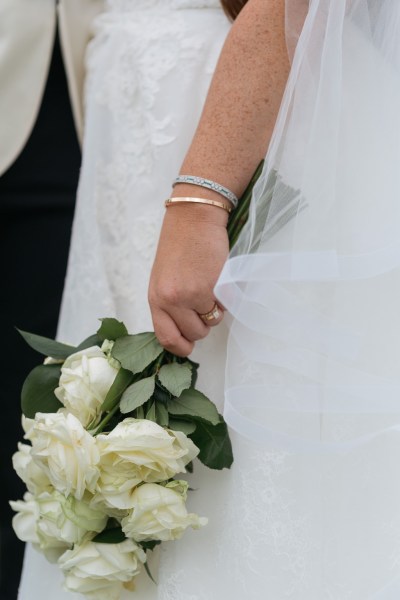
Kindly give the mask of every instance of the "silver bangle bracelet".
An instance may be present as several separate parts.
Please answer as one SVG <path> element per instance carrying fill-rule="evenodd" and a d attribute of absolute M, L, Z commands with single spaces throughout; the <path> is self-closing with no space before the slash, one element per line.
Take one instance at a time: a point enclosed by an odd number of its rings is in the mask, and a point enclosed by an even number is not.
<path fill-rule="evenodd" d="M 174 181 L 172 185 L 174 186 L 179 183 L 184 183 L 198 186 L 206 188 L 214 191 L 218 193 L 224 197 L 232 203 L 234 210 L 237 206 L 239 201 L 236 195 L 231 191 L 227 188 L 211 180 L 200 177 L 189 175 L 179 175 Z"/>

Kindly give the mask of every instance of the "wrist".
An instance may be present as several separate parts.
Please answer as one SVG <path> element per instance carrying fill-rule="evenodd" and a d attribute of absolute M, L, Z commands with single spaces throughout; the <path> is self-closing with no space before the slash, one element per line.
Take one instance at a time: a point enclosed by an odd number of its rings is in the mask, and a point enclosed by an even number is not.
<path fill-rule="evenodd" d="M 225 227 L 227 226 L 229 215 L 227 211 L 217 206 L 187 202 L 183 202 L 169 206 L 167 210 L 168 220 L 178 220 L 192 224 L 201 223 L 219 225 Z M 194 195 L 194 186 L 189 184 L 180 183 L 175 185 L 171 194 L 171 198 L 195 197 L 207 200 L 211 200 L 231 206 L 230 202 L 213 190 L 204 189 L 200 187 L 195 188 L 196 193 Z"/>

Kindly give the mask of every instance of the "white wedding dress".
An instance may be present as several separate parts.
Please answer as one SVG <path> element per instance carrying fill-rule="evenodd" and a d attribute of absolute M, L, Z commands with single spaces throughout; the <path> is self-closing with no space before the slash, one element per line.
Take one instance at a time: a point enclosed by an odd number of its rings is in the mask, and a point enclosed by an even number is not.
<path fill-rule="evenodd" d="M 338 286 L 328 280 L 308 286 L 296 278 L 292 263 L 287 281 L 284 276 L 287 254 L 297 249 L 304 260 L 317 246 L 321 214 L 331 181 L 327 164 L 337 173 L 337 156 L 369 178 L 359 202 L 362 208 L 372 188 L 374 168 L 353 159 L 376 135 L 368 109 L 379 106 L 387 78 L 374 44 L 359 34 L 365 19 L 352 24 L 351 6 L 374 7 L 373 0 L 312 0 L 303 47 L 316 49 L 316 62 L 295 58 L 292 76 L 280 118 L 282 137 L 273 143 L 269 169 L 280 165 L 288 183 L 301 187 L 309 203 L 300 215 L 311 215 L 311 225 L 297 220 L 293 240 L 284 228 L 275 238 L 265 237 L 265 251 L 284 259 L 261 273 L 261 286 L 254 286 L 255 303 L 242 312 L 232 303 L 237 322 L 230 343 L 229 386 L 230 422 L 259 436 L 258 442 L 232 432 L 235 460 L 231 471 L 211 472 L 196 462 L 189 507 L 210 520 L 202 531 L 188 532 L 178 542 L 162 544 L 155 570 L 158 587 L 142 576 L 136 593 L 124 593 L 122 600 L 396 600 L 400 597 L 400 450 L 395 407 L 400 358 L 398 316 L 400 280 L 397 271 Z M 193 134 L 215 64 L 229 25 L 217 0 L 107 0 L 107 11 L 97 19 L 87 58 L 86 123 L 82 171 L 68 272 L 58 338 L 76 343 L 97 329 L 99 317 L 117 315 L 133 332 L 152 329 L 146 298 L 148 279 L 164 209 L 163 204 Z M 63 591 L 61 571 L 28 547 L 18 600 L 72 600 L 78 596 Z M 196 347 L 194 358 L 201 363 L 199 386 L 222 408 L 227 329 L 222 325 Z M 356 80 L 362 87 L 368 79 L 366 70 L 375 60 L 378 83 L 368 105 L 360 104 L 341 129 L 341 152 L 325 152 L 341 99 L 330 92 L 341 76 L 342 40 L 347 41 L 343 107 L 351 105 Z M 356 355 L 362 367 L 374 375 L 362 381 L 372 399 L 383 400 L 388 414 L 345 412 L 350 388 L 361 393 L 350 377 Z M 344 330 L 367 325 L 367 337 L 358 356 Z M 328 13 L 328 28 L 339 45 L 320 49 L 319 20 Z M 240 278 L 232 260 L 222 282 L 221 293 Z M 345 213 L 357 191 L 342 180 Z M 367 244 L 379 219 L 376 214 L 369 225 L 363 221 Z M 327 326 L 331 313 L 344 326 L 337 331 Z M 327 359 L 331 349 L 343 351 L 343 362 Z M 306 154 L 311 175 L 302 178 L 300 166 Z M 234 391 L 244 390 L 245 405 L 235 405 Z M 312 117 L 313 106 L 327 111 L 328 119 Z M 297 300 L 317 306 L 317 312 L 303 311 Z M 344 452 L 328 452 L 330 443 L 338 447 L 344 441 Z M 327 451 L 315 451 L 318 442 L 328 440 Z M 336 79 L 322 74 L 337 64 Z M 322 253 L 322 272 L 329 262 L 331 255 Z M 393 7 L 398 0 L 379 0 L 378 4 Z M 281 126 L 298 116 L 297 128 Z M 367 444 L 352 441 L 354 436 L 366 436 Z M 339 211 L 327 217 L 326 224 L 332 224 Z M 329 413 L 332 396 L 339 407 Z M 312 235 L 301 236 L 303 225 Z M 338 24 L 348 19 L 343 33 Z M 376 235 L 388 236 L 389 227 Z M 392 104 L 399 92 L 394 86 Z M 318 337 L 320 324 L 326 335 Z M 264 282 L 265 273 L 275 281 Z M 324 386 L 326 395 L 315 393 Z M 393 28 L 399 20 L 387 21 Z M 233 301 L 227 292 L 226 305 Z"/>
<path fill-rule="evenodd" d="M 230 25 L 218 0 L 107 0 L 105 11 L 94 22 L 94 37 L 87 52 L 86 123 L 82 167 L 69 263 L 58 334 L 58 338 L 74 344 L 97 330 L 101 317 L 114 315 L 125 322 L 131 333 L 153 329 L 147 301 L 147 286 L 164 211 L 164 204 L 196 128 L 215 66 Z M 192 493 L 191 508 L 210 518 L 210 524 L 201 532 L 189 532 L 178 550 L 167 544 L 166 552 L 162 551 L 157 587 L 143 573 L 136 596 L 143 600 L 211 598 L 209 587 L 215 578 L 218 563 L 225 564 L 220 531 L 222 526 L 229 532 L 226 510 L 232 473 L 213 473 L 197 463 L 193 482 L 198 491 Z M 32 548 L 27 548 L 19 595 L 19 600 L 73 600 L 77 595 L 63 591 L 61 571 Z M 226 339 L 226 329 L 222 327 L 198 346 L 195 357 L 202 365 L 199 386 L 222 408 Z M 205 573 L 210 583 L 203 590 L 200 585 Z M 126 591 L 123 600 L 136 597 Z M 191 564 L 194 574 L 186 567 Z"/>

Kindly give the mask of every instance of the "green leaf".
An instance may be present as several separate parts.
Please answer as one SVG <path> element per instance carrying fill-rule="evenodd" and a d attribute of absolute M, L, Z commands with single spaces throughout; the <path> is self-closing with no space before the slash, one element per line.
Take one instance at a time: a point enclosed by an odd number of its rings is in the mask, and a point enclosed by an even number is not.
<path fill-rule="evenodd" d="M 116 377 L 108 392 L 104 401 L 101 408 L 102 412 L 107 412 L 113 409 L 120 399 L 123 393 L 128 387 L 131 383 L 133 379 L 133 374 L 129 371 L 121 368 L 118 372 Z"/>
<path fill-rule="evenodd" d="M 81 342 L 76 349 L 76 352 L 95 346 L 97 346 L 101 347 L 102 345 L 103 340 L 100 339 L 97 335 L 98 334 L 93 334 Z"/>
<path fill-rule="evenodd" d="M 191 387 L 195 388 L 197 381 L 198 377 L 198 373 L 199 363 L 197 363 L 189 359 L 188 360 L 185 364 L 186 364 L 191 367 L 192 373 Z"/>
<path fill-rule="evenodd" d="M 176 363 L 173 363 L 162 366 L 158 373 L 158 377 L 162 385 L 174 396 L 179 397 L 184 390 L 190 387 L 192 379 L 192 373 L 191 369 L 188 365 Z"/>
<path fill-rule="evenodd" d="M 155 403 L 157 402 L 154 403 L 155 407 L 155 416 L 157 424 L 161 426 L 162 427 L 168 427 L 169 417 L 168 411 L 165 405 L 161 403 Z"/>
<path fill-rule="evenodd" d="M 97 332 L 97 336 L 103 341 L 107 339 L 108 340 L 115 340 L 128 334 L 128 331 L 124 323 L 114 318 L 102 318 L 101 321 L 101 325 Z"/>
<path fill-rule="evenodd" d="M 155 375 L 142 379 L 129 386 L 123 393 L 120 403 L 120 411 L 124 414 L 131 412 L 142 405 L 150 399 L 154 392 L 155 386 Z"/>
<path fill-rule="evenodd" d="M 170 418 L 168 427 L 173 430 L 176 431 L 180 431 L 186 434 L 187 435 L 192 434 L 196 429 L 196 423 L 188 421 L 181 420 L 175 419 Z"/>
<path fill-rule="evenodd" d="M 216 425 L 212 425 L 208 423 L 198 422 L 196 430 L 190 437 L 194 443 L 200 450 L 198 457 L 203 464 L 212 469 L 217 469 L 230 468 L 233 461 L 233 457 L 232 448 L 227 426 L 225 422 L 221 422 Z"/>
<path fill-rule="evenodd" d="M 191 368 L 197 371 L 199 369 L 200 365 L 200 364 L 188 358 L 187 358 L 186 362 L 182 364 L 188 364 L 192 367 Z"/>
<path fill-rule="evenodd" d="M 161 541 L 159 540 L 148 540 L 150 541 L 146 541 L 140 542 L 140 546 L 146 551 L 151 550 L 153 550 L 156 546 L 161 544 Z"/>
<path fill-rule="evenodd" d="M 120 361 L 121 365 L 135 374 L 140 373 L 155 360 L 163 351 L 163 349 L 152 331 L 140 334 L 123 336 L 117 339 L 114 345 L 111 353 L 113 357 Z"/>
<path fill-rule="evenodd" d="M 28 344 L 28 345 L 41 354 L 57 359 L 65 359 L 76 351 L 75 347 L 58 342 L 52 339 L 44 337 L 17 329 L 17 330 Z"/>
<path fill-rule="evenodd" d="M 147 562 L 144 563 L 144 567 L 145 569 L 147 574 L 152 581 L 153 583 L 157 585 L 157 583 L 153 576 L 147 563 Z"/>
<path fill-rule="evenodd" d="M 116 544 L 124 542 L 127 539 L 120 526 L 114 528 L 106 529 L 101 532 L 94 537 L 92 541 L 96 543 Z"/>
<path fill-rule="evenodd" d="M 145 418 L 154 422 L 156 422 L 156 412 L 155 403 L 153 402 L 147 412 Z"/>
<path fill-rule="evenodd" d="M 58 387 L 61 370 L 60 365 L 39 365 L 30 372 L 23 385 L 21 395 L 21 406 L 23 414 L 29 418 L 34 418 L 37 412 L 49 413 L 56 412 L 62 405 L 54 394 L 54 390 Z"/>
<path fill-rule="evenodd" d="M 180 397 L 171 399 L 168 404 L 168 409 L 169 413 L 175 416 L 181 416 L 190 417 L 207 421 L 214 425 L 218 424 L 221 420 L 215 405 L 203 394 L 197 390 L 191 388 L 183 391 Z"/>
<path fill-rule="evenodd" d="M 154 550 L 155 547 L 161 544 L 161 540 L 152 540 L 148 541 L 140 542 L 140 545 L 146 553 L 150 550 L 150 551 Z M 157 583 L 153 577 L 147 562 L 144 564 L 146 572 L 150 579 L 156 584 L 158 584 Z"/>
<path fill-rule="evenodd" d="M 154 394 L 154 398 L 156 402 L 162 402 L 162 403 L 167 405 L 169 401 L 171 398 L 171 394 L 161 386 L 161 385 L 156 379 L 156 384 Z"/>

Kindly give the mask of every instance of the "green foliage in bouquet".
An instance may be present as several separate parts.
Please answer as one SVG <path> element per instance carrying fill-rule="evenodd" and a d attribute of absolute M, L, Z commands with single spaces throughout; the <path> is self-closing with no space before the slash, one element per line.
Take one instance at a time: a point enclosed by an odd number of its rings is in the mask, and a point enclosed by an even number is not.
<path fill-rule="evenodd" d="M 109 347 L 110 358 L 118 362 L 121 366 L 114 381 L 109 390 L 101 407 L 100 421 L 87 427 L 93 435 L 112 430 L 117 423 L 128 417 L 151 420 L 164 427 L 183 432 L 191 438 L 200 451 L 199 458 L 207 467 L 214 469 L 230 468 L 233 460 L 232 449 L 226 424 L 211 400 L 195 388 L 199 365 L 187 358 L 180 358 L 164 350 L 152 332 L 130 335 L 122 322 L 112 318 L 104 318 L 96 334 L 75 348 L 32 334 L 20 331 L 28 345 L 48 357 L 49 349 L 52 353 L 51 358 L 61 362 L 57 364 L 40 365 L 29 374 L 22 389 L 22 409 L 25 416 L 33 419 L 36 413 L 53 413 L 63 406 L 53 393 L 59 384 L 62 360 L 85 348 L 88 344 Z"/>
<path fill-rule="evenodd" d="M 123 323 L 113 318 L 104 318 L 98 331 L 75 347 L 30 333 L 19 331 L 31 347 L 51 360 L 35 368 L 27 377 L 22 389 L 21 405 L 23 414 L 29 418 L 34 418 L 37 412 L 46 413 L 55 412 L 63 406 L 54 393 L 58 386 L 63 362 L 74 353 L 95 346 L 101 347 L 106 340 L 113 343 L 109 350 L 111 355 L 121 367 L 102 405 L 101 421 L 96 426 L 94 434 L 109 430 L 124 416 L 152 420 L 161 426 L 180 431 L 191 437 L 200 450 L 199 458 L 206 466 L 216 469 L 229 468 L 233 460 L 232 451 L 226 424 L 212 402 L 195 388 L 199 365 L 189 359 L 183 359 L 163 350 L 152 331 L 130 335 Z M 235 243 L 248 217 L 253 188 L 261 173 L 264 160 L 257 168 L 239 203 L 237 210 L 232 212 L 228 224 L 228 235 L 231 249 Z"/>

